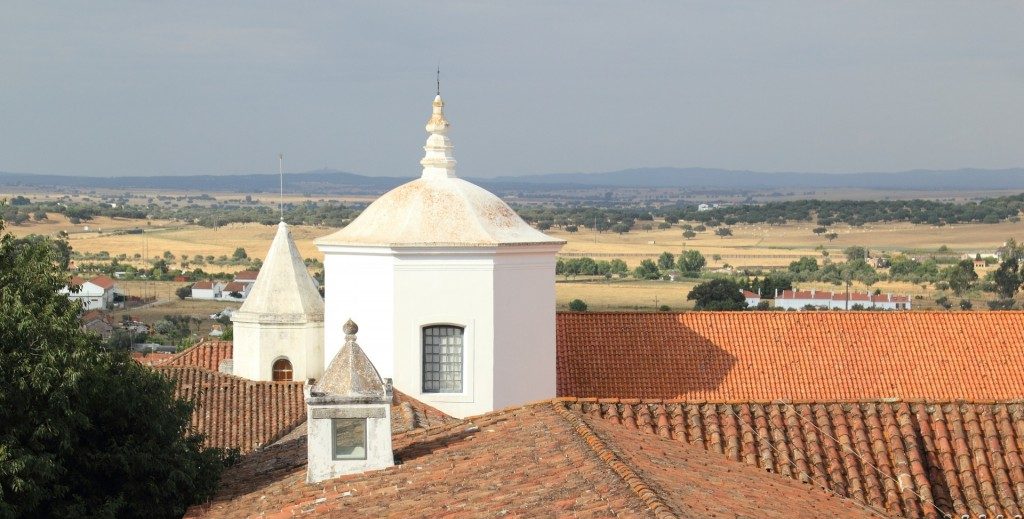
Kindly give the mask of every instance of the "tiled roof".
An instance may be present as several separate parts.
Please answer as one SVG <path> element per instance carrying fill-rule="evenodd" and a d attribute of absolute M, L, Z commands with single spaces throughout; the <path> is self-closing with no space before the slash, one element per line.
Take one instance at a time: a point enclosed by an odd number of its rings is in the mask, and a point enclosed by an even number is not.
<path fill-rule="evenodd" d="M 246 287 L 246 283 L 236 282 L 232 281 L 223 286 L 223 291 L 228 293 L 233 292 L 238 292 L 240 293 L 244 291 Z"/>
<path fill-rule="evenodd" d="M 580 397 L 678 398 L 719 402 L 791 400 L 808 401 L 861 401 L 891 399 L 952 401 L 956 400 L 995 401 L 1024 398 L 1024 312 L 692 312 L 679 314 L 657 313 L 577 313 L 557 314 L 557 394 Z"/>
<path fill-rule="evenodd" d="M 316 484 L 305 483 L 306 437 L 301 437 L 248 456 L 225 473 L 219 495 L 210 503 L 190 509 L 186 517 L 294 516 L 301 515 L 332 517 L 418 517 L 425 516 L 472 517 L 507 515 L 511 517 L 533 516 L 762 517 L 810 518 L 815 517 L 880 517 L 864 506 L 782 477 L 729 461 L 694 446 L 652 435 L 640 436 L 617 425 L 567 411 L 561 404 L 546 402 L 491 413 L 444 426 L 394 436 L 396 460 L 400 463 L 393 468 L 350 475 Z"/>
<path fill-rule="evenodd" d="M 757 293 L 747 290 L 741 290 L 743 297 L 748 299 L 755 298 L 761 298 L 761 295 Z"/>
<path fill-rule="evenodd" d="M 91 279 L 90 282 L 106 290 L 112 288 L 115 284 L 114 280 L 106 276 L 98 276 Z"/>
<path fill-rule="evenodd" d="M 224 448 L 237 448 L 244 453 L 275 442 L 305 422 L 306 412 L 302 382 L 255 382 L 217 372 L 219 365 L 232 356 L 232 341 L 208 340 L 160 362 L 146 362 L 147 357 L 136 358 L 139 362 L 156 367 L 177 382 L 177 397 L 194 400 L 198 407 L 193 414 L 193 425 L 197 431 L 207 436 L 206 445 Z M 393 397 L 392 426 L 394 431 L 406 431 L 450 423 L 455 419 L 396 390 Z"/>
<path fill-rule="evenodd" d="M 212 289 L 214 285 L 214 281 L 200 281 L 193 284 L 192 287 L 194 289 Z"/>
<path fill-rule="evenodd" d="M 69 285 L 74 286 L 79 286 L 83 285 L 86 281 L 85 279 L 79 276 L 72 276 L 69 281 Z"/>
<path fill-rule="evenodd" d="M 235 274 L 234 279 L 241 281 L 254 281 L 258 278 L 259 271 L 251 270 L 247 270 L 245 271 L 241 271 Z"/>
<path fill-rule="evenodd" d="M 813 485 L 886 511 L 889 516 L 913 518 L 964 517 L 1020 517 L 1024 502 L 1024 403 L 998 404 L 944 403 L 818 403 L 814 404 L 762 403 L 726 404 L 628 400 L 562 399 L 565 408 L 578 414 L 616 424 L 686 444 L 701 446 L 713 453 Z"/>
<path fill-rule="evenodd" d="M 232 357 L 233 342 L 229 341 L 213 340 L 205 340 L 177 354 L 163 364 L 168 366 L 191 367 L 200 367 L 212 371 L 218 371 L 221 362 Z"/>
<path fill-rule="evenodd" d="M 161 365 L 173 358 L 174 358 L 175 354 L 159 352 L 132 352 L 131 355 L 134 360 L 140 364 L 148 366 L 154 366 Z"/>
<path fill-rule="evenodd" d="M 206 445 L 223 448 L 237 448 L 243 453 L 270 444 L 305 420 L 306 413 L 302 382 L 263 382 L 251 381 L 199 367 L 175 366 L 164 364 L 154 368 L 175 381 L 177 397 L 194 402 L 196 407 L 192 415 L 192 425 L 196 431 L 206 435 Z"/>
<path fill-rule="evenodd" d="M 776 299 L 815 299 L 830 300 L 832 297 L 832 292 L 819 290 L 809 291 L 802 291 L 784 290 L 777 295 Z"/>

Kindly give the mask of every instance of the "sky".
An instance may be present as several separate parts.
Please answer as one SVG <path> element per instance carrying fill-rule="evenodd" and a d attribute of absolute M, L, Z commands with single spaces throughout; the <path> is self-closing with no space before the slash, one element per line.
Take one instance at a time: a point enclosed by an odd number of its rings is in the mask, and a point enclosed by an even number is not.
<path fill-rule="evenodd" d="M 417 177 L 438 64 L 459 174 L 468 177 L 607 171 L 640 167 L 710 167 L 764 171 L 840 172 L 1022 167 L 1024 159 L 1024 2 L 635 1 L 275 2 L 26 2 L 7 0 L 0 18 L 0 171 L 101 176 L 266 173 L 277 171 L 277 153 L 285 153 L 285 171 L 336 169 L 367 175 Z"/>

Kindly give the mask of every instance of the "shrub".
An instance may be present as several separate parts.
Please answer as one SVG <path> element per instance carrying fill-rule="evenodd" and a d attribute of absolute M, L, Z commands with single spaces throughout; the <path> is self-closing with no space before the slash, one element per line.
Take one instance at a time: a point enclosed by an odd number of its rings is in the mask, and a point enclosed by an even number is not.
<path fill-rule="evenodd" d="M 587 311 L 588 306 L 583 300 L 579 299 L 575 299 L 570 301 L 568 306 L 571 311 L 578 312 L 583 312 Z"/>

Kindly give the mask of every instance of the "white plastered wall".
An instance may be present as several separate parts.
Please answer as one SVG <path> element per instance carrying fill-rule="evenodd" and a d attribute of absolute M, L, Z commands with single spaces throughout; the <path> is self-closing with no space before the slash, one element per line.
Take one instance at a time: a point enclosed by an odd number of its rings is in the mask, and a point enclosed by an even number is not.
<path fill-rule="evenodd" d="M 536 247 L 502 248 L 496 258 L 494 274 L 495 312 L 494 335 L 493 410 L 556 396 L 555 301 L 555 254 L 557 247 Z"/>
<path fill-rule="evenodd" d="M 276 323 L 272 324 L 265 323 L 261 324 L 235 321 L 233 327 L 233 375 L 253 380 L 272 381 L 272 365 L 278 358 L 287 358 L 292 365 L 294 381 L 303 381 L 310 378 L 318 378 L 322 375 L 324 368 L 322 345 L 324 338 L 324 330 L 322 323 L 314 322 L 295 324 Z"/>
<path fill-rule="evenodd" d="M 307 481 L 311 483 L 334 478 L 342 475 L 386 468 L 394 465 L 392 440 L 390 404 L 358 404 L 336 405 L 307 405 L 308 422 L 307 431 Z M 330 418 L 315 418 L 315 409 L 321 413 L 340 412 L 339 416 L 353 417 L 377 414 L 381 417 L 366 417 L 366 460 L 334 460 Z"/>
<path fill-rule="evenodd" d="M 329 365 L 344 343 L 343 324 L 351 318 L 359 327 L 359 339 L 360 345 L 383 378 L 393 378 L 394 286 L 394 262 L 390 248 L 371 248 L 320 246 L 324 254 L 325 289 L 324 340 L 324 366 Z"/>
<path fill-rule="evenodd" d="M 396 254 L 395 271 L 395 303 L 394 340 L 395 356 L 394 387 L 453 416 L 464 417 L 493 411 L 494 296 L 493 281 L 495 249 L 468 249 L 404 250 Z M 422 328 L 430 325 L 452 325 L 464 327 L 463 344 L 463 391 L 458 393 L 423 393 L 422 388 Z"/>

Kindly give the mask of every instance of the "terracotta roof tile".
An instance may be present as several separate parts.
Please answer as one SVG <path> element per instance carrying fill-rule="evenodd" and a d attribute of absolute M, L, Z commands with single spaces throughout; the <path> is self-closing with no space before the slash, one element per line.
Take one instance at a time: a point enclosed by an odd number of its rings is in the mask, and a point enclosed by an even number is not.
<path fill-rule="evenodd" d="M 106 290 L 114 287 L 115 283 L 112 278 L 105 276 L 97 276 L 88 281 L 98 286 Z"/>
<path fill-rule="evenodd" d="M 193 289 L 212 289 L 214 285 L 214 281 L 197 281 L 192 286 Z"/>
<path fill-rule="evenodd" d="M 632 431 L 566 411 L 561 404 L 541 403 L 492 413 L 456 423 L 394 436 L 395 453 L 400 465 L 384 470 L 355 474 L 312 485 L 305 483 L 306 438 L 302 437 L 247 456 L 226 473 L 220 493 L 211 503 L 189 510 L 187 517 L 219 517 L 311 515 L 333 517 L 417 517 L 426 515 L 464 517 L 499 515 L 520 516 L 594 516 L 735 517 L 879 517 L 862 506 L 792 481 L 724 460 L 687 444 Z"/>
<path fill-rule="evenodd" d="M 1020 374 L 1024 371 L 1024 312 L 693 312 L 678 314 L 656 313 L 587 313 L 558 313 L 556 330 L 558 394 L 582 397 L 680 398 L 697 401 L 770 401 L 781 398 L 811 401 L 839 400 L 852 401 L 891 399 L 970 400 L 1010 400 L 1024 397 Z"/>
<path fill-rule="evenodd" d="M 690 403 L 675 401 L 649 401 L 631 404 L 613 400 L 559 399 L 564 408 L 587 419 L 615 425 L 622 435 L 639 433 L 703 447 L 710 452 L 795 479 L 884 511 L 891 516 L 912 518 L 965 517 L 1018 517 L 1024 505 L 1024 403 L 823 402 L 819 403 Z M 662 425 L 653 431 L 639 425 L 645 416 L 656 416 Z M 695 424 L 694 428 L 671 427 L 674 422 Z"/>
<path fill-rule="evenodd" d="M 306 413 L 302 382 L 255 382 L 199 367 L 179 366 L 165 364 L 154 368 L 176 382 L 175 396 L 194 403 L 196 407 L 192 415 L 192 427 L 206 436 L 205 445 L 223 448 L 236 448 L 244 453 L 269 444 L 305 421 Z"/>
<path fill-rule="evenodd" d="M 232 358 L 233 343 L 229 341 L 213 340 L 205 340 L 179 353 L 163 364 L 166 366 L 199 367 L 217 372 L 222 361 Z"/>

